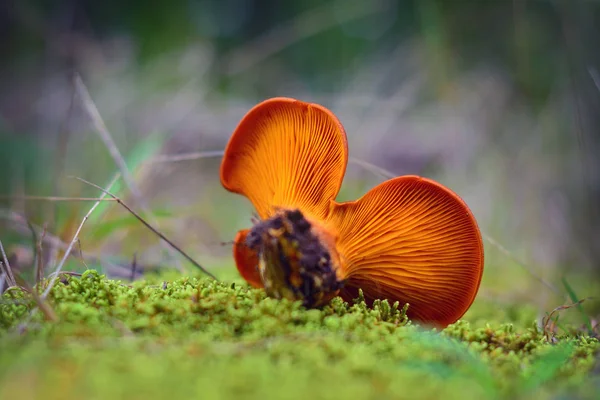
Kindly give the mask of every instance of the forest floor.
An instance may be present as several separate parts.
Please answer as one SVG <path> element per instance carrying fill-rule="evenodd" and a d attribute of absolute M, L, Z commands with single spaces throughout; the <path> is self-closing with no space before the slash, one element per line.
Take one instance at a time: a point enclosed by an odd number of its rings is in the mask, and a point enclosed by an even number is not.
<path fill-rule="evenodd" d="M 416 398 L 475 399 L 526 398 L 531 399 L 594 398 L 600 390 L 599 341 L 594 333 L 574 327 L 558 329 L 554 320 L 538 321 L 534 310 L 522 305 L 504 306 L 478 301 L 463 319 L 441 331 L 421 327 L 407 319 L 402 305 L 379 301 L 371 309 L 359 298 L 349 305 L 338 298 L 321 310 L 307 310 L 297 303 L 266 298 L 261 290 L 252 289 L 238 280 L 217 281 L 198 277 L 156 276 L 132 283 L 108 279 L 91 269 L 80 276 L 63 275 L 44 302 L 22 289 L 13 288 L 2 294 L 0 306 L 0 398 L 31 399 L 158 399 L 162 398 L 277 399 L 359 399 Z"/>

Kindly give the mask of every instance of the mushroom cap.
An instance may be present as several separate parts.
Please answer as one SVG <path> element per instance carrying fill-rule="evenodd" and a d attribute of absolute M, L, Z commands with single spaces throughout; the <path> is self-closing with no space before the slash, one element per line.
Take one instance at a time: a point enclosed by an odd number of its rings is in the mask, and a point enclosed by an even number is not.
<path fill-rule="evenodd" d="M 325 218 L 329 210 L 329 203 L 337 196 L 345 173 L 348 157 L 346 134 L 341 124 L 334 114 L 320 105 L 312 104 L 289 98 L 274 98 L 265 101 L 252 108 L 239 123 L 226 147 L 220 170 L 221 183 L 226 190 L 246 196 L 255 207 L 259 216 L 263 219 L 273 215 L 278 209 L 300 209 L 309 216 L 321 219 Z"/>
<path fill-rule="evenodd" d="M 401 176 L 387 181 L 373 188 L 357 201 L 333 204 L 327 223 L 335 227 L 337 239 L 336 246 L 341 261 L 340 274 L 346 278 L 346 284 L 341 294 L 347 302 L 357 297 L 358 289 L 362 289 L 366 300 L 385 299 L 409 304 L 408 315 L 413 319 L 439 326 L 445 326 L 458 320 L 468 309 L 474 300 L 479 288 L 483 272 L 484 260 L 483 242 L 476 220 L 463 200 L 449 189 L 434 181 L 416 176 Z"/>
<path fill-rule="evenodd" d="M 339 261 L 337 275 L 345 285 L 340 294 L 347 301 L 357 297 L 358 289 L 362 289 L 366 300 L 387 299 L 392 302 L 409 303 L 408 315 L 413 319 L 439 326 L 445 326 L 458 320 L 472 304 L 479 288 L 484 266 L 483 242 L 476 220 L 465 202 L 454 192 L 437 182 L 416 176 L 403 176 L 388 180 L 370 190 L 359 200 L 341 203 L 335 201 L 345 173 L 348 157 L 346 134 L 341 124 L 332 112 L 321 106 L 287 98 L 273 98 L 260 103 L 249 111 L 236 128 L 226 148 L 220 172 L 223 188 L 246 197 L 252 202 L 262 220 L 270 218 L 280 209 L 299 209 L 324 240 L 324 244 Z M 252 286 L 263 287 L 257 268 L 259 254 L 245 245 L 248 229 L 237 234 L 233 251 L 237 267 L 241 274 Z"/>

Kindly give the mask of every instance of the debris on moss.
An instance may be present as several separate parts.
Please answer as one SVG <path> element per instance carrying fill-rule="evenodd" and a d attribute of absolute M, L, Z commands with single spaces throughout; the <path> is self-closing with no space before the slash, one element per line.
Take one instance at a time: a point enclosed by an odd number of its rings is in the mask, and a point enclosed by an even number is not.
<path fill-rule="evenodd" d="M 162 398 L 166 396 L 209 398 L 282 398 L 328 398 L 348 396 L 354 398 L 449 398 L 513 398 L 523 395 L 535 398 L 550 398 L 560 393 L 594 396 L 599 381 L 590 374 L 596 368 L 600 344 L 596 338 L 570 335 L 551 343 L 533 320 L 529 327 L 493 323 L 477 328 L 462 320 L 440 332 L 419 327 L 406 319 L 406 306 L 379 301 L 369 308 L 360 298 L 349 304 L 337 298 L 320 310 L 307 310 L 298 302 L 266 298 L 263 291 L 242 285 L 195 278 L 182 278 L 169 282 L 136 282 L 132 284 L 107 279 L 93 270 L 80 277 L 66 277 L 51 290 L 48 300 L 60 321 L 51 324 L 35 309 L 36 303 L 27 292 L 13 289 L 2 295 L 0 305 L 0 398 L 48 397 L 74 398 Z"/>

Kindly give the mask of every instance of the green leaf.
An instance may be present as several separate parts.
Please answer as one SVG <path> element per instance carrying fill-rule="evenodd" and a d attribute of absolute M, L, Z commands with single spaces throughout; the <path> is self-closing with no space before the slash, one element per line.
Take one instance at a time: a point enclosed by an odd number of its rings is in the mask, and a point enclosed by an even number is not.
<path fill-rule="evenodd" d="M 162 137 L 155 133 L 140 141 L 138 144 L 125 159 L 128 170 L 133 174 L 143 163 L 148 161 L 151 158 L 159 151 L 163 144 L 163 140 Z M 90 225 L 98 221 L 107 213 L 111 206 L 115 206 L 110 202 L 102 202 L 96 209 L 96 210 L 89 218 Z M 114 183 L 110 191 L 112 193 L 120 197 L 122 192 L 125 187 L 123 181 L 122 177 Z"/>
<path fill-rule="evenodd" d="M 587 327 L 589 335 L 593 333 L 593 328 L 591 320 L 584 310 L 581 304 L 580 300 L 571 286 L 568 282 L 564 276 L 561 280 L 571 300 L 576 306 L 577 310 L 580 312 Z"/>

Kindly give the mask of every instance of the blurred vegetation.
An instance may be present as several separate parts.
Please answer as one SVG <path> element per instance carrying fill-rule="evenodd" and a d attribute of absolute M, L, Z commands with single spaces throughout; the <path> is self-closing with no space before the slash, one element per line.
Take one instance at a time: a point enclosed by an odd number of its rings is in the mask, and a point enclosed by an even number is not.
<path fill-rule="evenodd" d="M 494 376 L 487 383 L 441 380 L 453 363 L 423 364 L 423 370 L 403 366 L 412 349 L 361 370 L 361 360 L 375 360 L 394 339 L 385 339 L 379 348 L 369 341 L 353 345 L 362 355 L 319 353 L 340 338 L 324 327 L 326 340 L 307 356 L 336 362 L 338 393 L 352 393 L 370 382 L 381 382 L 387 394 L 404 389 L 390 377 L 396 367 L 419 383 L 423 371 L 436 376 L 431 393 L 468 384 L 472 394 L 511 395 L 530 385 L 542 398 L 555 390 L 538 389 L 556 375 L 543 378 L 532 371 L 555 371 L 553 365 L 568 363 L 569 377 L 556 385 L 572 388 L 593 368 L 589 348 L 581 344 L 581 336 L 598 334 L 600 281 L 600 137 L 600 53 L 599 44 L 600 0 L 478 0 L 276 1 L 270 0 L 90 1 L 8 0 L 0 3 L 0 154 L 4 168 L 0 176 L 0 237 L 16 273 L 33 285 L 40 264 L 48 277 L 54 271 L 92 201 L 23 200 L 22 195 L 78 197 L 97 197 L 101 192 L 70 177 L 78 176 L 104 187 L 122 170 L 97 131 L 100 117 L 128 169 L 135 187 L 121 178 L 110 189 L 208 269 L 227 282 L 237 279 L 228 244 L 238 229 L 248 227 L 253 210 L 246 200 L 222 190 L 218 180 L 219 154 L 240 118 L 256 103 L 268 97 L 288 96 L 323 104 L 337 114 L 348 132 L 350 155 L 395 174 L 420 174 L 436 179 L 459 193 L 471 207 L 485 236 L 486 266 L 480 292 L 465 320 L 446 332 L 463 344 L 475 341 L 475 363 Z M 142 278 L 148 296 L 163 296 L 148 280 L 154 272 L 182 268 L 186 276 L 194 275 L 191 265 L 168 253 L 157 238 L 117 203 L 102 202 L 90 216 L 62 270 L 80 273 L 92 267 L 114 278 Z M 44 334 L 24 335 L 25 347 L 11 347 L 15 342 L 3 342 L 1 378 L 6 383 L 39 362 L 40 367 L 66 364 L 65 371 L 80 370 L 88 358 L 101 354 L 69 343 L 55 355 L 50 345 L 74 327 L 100 321 L 108 337 L 124 334 L 105 320 L 114 309 L 81 307 L 73 321 L 65 316 L 73 304 L 58 295 L 52 301 L 63 321 L 55 328 L 40 322 Z M 269 398 L 268 389 L 290 371 L 271 361 L 272 356 L 250 346 L 248 364 L 235 367 L 230 359 L 217 360 L 204 327 L 198 335 L 201 344 L 184 344 L 173 357 L 138 373 L 133 390 L 140 390 L 146 378 L 180 366 L 181 379 L 210 381 L 211 362 L 251 380 L 255 362 L 272 378 L 261 381 L 255 392 Z M 553 325 L 576 350 L 586 347 L 585 367 L 570 362 L 543 339 L 533 352 L 506 356 L 507 370 L 485 355 L 487 322 L 500 337 L 515 334 L 501 324 L 514 323 L 520 338 L 541 334 L 529 327 L 534 319 L 541 331 L 544 319 L 554 308 L 584 300 L 583 304 L 553 314 Z M 339 199 L 355 199 L 383 179 L 381 175 L 350 163 Z M 133 340 L 131 349 L 109 347 L 99 333 L 91 338 L 102 343 L 103 374 L 112 374 L 114 356 L 149 344 Z M 290 369 L 300 362 L 303 375 L 288 385 L 298 389 L 331 369 L 308 370 L 308 362 L 289 350 Z M 188 292 L 203 283 L 186 284 L 184 279 L 177 281 L 174 302 L 188 311 Z M 136 299 L 141 292 L 94 278 L 97 285 L 108 285 L 118 298 Z M 218 286 L 215 296 L 226 298 L 236 291 L 251 305 L 258 293 Z M 5 328 L 30 325 L 16 317 L 26 315 L 32 303 L 13 310 Z M 158 161 L 158 157 L 198 152 L 214 152 L 185 161 Z M 80 77 L 100 116 L 93 116 L 75 77 Z M 188 352 L 206 354 L 202 365 L 181 361 Z M 165 334 L 174 335 L 188 315 L 179 313 Z M 122 366 L 129 371 L 152 355 L 143 353 Z M 22 350 L 24 362 L 12 372 L 7 366 Z M 96 387 L 95 377 L 87 377 L 75 391 Z M 46 375 L 42 388 L 65 376 Z M 457 363 L 467 368 L 462 349 Z M 399 327 L 402 337 L 414 328 Z M 71 289 L 60 284 L 52 293 Z M 124 325 L 134 324 L 128 313 Z M 516 369 L 520 357 L 526 368 Z M 178 270 L 169 282 L 182 276 Z"/>

